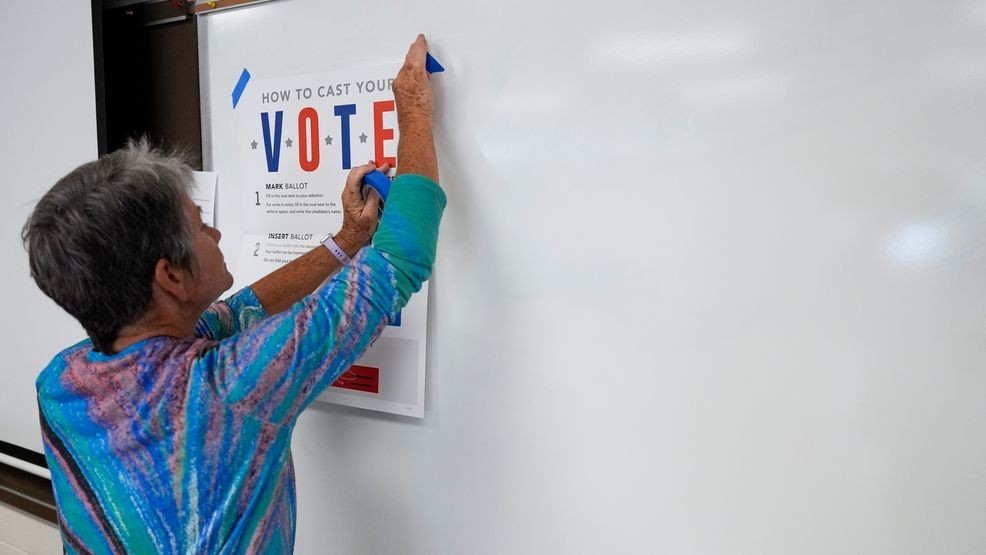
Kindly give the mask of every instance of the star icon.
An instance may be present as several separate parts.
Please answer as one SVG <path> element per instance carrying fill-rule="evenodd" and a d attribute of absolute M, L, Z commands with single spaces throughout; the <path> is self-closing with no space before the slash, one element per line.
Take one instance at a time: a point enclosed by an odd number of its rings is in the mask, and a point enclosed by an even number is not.
<path fill-rule="evenodd" d="M 368 136 L 364 133 L 359 136 L 359 138 L 361 143 L 366 143 Z"/>
<path fill-rule="evenodd" d="M 256 150 L 258 145 L 257 140 L 256 142 L 255 140 L 250 143 L 251 145 L 252 150 Z"/>
<path fill-rule="evenodd" d="M 289 137 L 285 142 L 287 148 L 291 148 L 293 143 L 293 142 Z"/>
<path fill-rule="evenodd" d="M 324 140 L 326 145 L 331 145 L 333 140 L 333 138 L 329 135 L 330 136 L 326 136 Z"/>

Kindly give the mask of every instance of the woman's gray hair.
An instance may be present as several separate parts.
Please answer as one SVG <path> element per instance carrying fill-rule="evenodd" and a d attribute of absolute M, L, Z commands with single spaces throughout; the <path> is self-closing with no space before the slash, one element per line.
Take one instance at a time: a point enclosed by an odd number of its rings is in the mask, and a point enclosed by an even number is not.
<path fill-rule="evenodd" d="M 158 260 L 165 259 L 180 267 L 192 268 L 194 257 L 192 224 L 186 216 L 184 200 L 190 191 L 192 171 L 181 154 L 152 148 L 146 139 L 130 140 L 125 148 L 79 167 L 58 181 L 40 200 L 22 230 L 22 238 L 28 251 L 31 275 L 41 290 L 80 322 L 91 339 L 95 350 L 109 354 L 121 328 L 140 319 L 149 309 L 155 269 Z"/>

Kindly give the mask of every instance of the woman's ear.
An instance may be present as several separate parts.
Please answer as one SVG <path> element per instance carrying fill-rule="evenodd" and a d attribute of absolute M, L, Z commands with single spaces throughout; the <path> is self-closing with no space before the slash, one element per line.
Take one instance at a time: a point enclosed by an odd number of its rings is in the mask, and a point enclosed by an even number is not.
<path fill-rule="evenodd" d="M 155 266 L 154 281 L 164 292 L 181 302 L 186 302 L 189 298 L 189 289 L 190 283 L 188 270 L 178 267 L 167 260 L 162 258 L 158 260 Z"/>

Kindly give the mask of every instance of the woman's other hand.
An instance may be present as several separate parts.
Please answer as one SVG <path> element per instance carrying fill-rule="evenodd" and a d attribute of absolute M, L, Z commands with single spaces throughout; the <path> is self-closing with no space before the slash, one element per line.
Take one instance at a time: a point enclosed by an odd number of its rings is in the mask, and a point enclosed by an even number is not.
<path fill-rule="evenodd" d="M 389 164 L 385 163 L 378 168 L 372 160 L 366 164 L 352 168 L 347 178 L 346 184 L 342 193 L 343 213 L 343 222 L 341 230 L 333 237 L 338 245 L 351 256 L 360 249 L 370 243 L 379 222 L 379 214 L 380 198 L 376 191 L 370 189 L 367 197 L 363 199 L 362 188 L 362 179 L 368 173 L 376 169 L 386 174 L 390 168 Z"/>

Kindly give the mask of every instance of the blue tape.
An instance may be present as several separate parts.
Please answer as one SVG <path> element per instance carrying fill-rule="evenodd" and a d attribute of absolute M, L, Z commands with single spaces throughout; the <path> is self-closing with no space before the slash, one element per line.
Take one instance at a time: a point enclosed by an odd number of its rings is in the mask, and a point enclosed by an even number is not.
<path fill-rule="evenodd" d="M 446 69 L 429 53 L 426 53 L 426 65 L 425 67 L 429 74 L 430 73 L 442 72 Z"/>
<path fill-rule="evenodd" d="M 378 170 L 374 170 L 364 175 L 362 181 L 363 187 L 370 187 L 377 191 L 380 196 L 382 201 L 386 201 L 391 187 L 391 180 L 384 174 Z"/>
<path fill-rule="evenodd" d="M 244 68 L 232 92 L 232 100 L 233 108 L 235 109 L 246 86 L 251 76 L 247 69 Z"/>
<path fill-rule="evenodd" d="M 400 327 L 401 325 L 401 311 L 399 311 L 396 316 L 396 317 L 393 321 L 388 324 L 389 326 Z"/>

